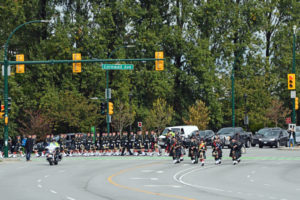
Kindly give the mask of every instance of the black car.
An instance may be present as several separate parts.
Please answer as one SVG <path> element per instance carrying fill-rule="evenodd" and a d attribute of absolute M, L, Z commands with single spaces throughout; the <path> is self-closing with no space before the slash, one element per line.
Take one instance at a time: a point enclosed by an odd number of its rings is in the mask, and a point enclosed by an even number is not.
<path fill-rule="evenodd" d="M 272 147 L 274 146 L 278 148 L 278 147 L 283 146 L 288 146 L 289 136 L 288 132 L 286 130 L 275 128 L 277 129 L 270 129 L 260 138 L 259 139 L 259 147 L 262 148 L 264 147 L 262 146 L 268 146 Z"/>
<path fill-rule="evenodd" d="M 199 137 L 199 139 L 203 139 L 206 143 L 207 145 L 211 146 L 212 144 L 213 139 L 215 136 L 215 135 L 214 131 L 210 130 L 204 130 L 200 131 L 195 131 L 191 134 L 191 138 L 192 136 Z"/>
<path fill-rule="evenodd" d="M 223 144 L 223 146 L 227 146 L 229 147 L 231 140 L 234 136 L 235 138 L 238 133 L 240 135 L 238 136 L 241 143 L 242 142 L 245 146 L 245 147 L 249 148 L 251 146 L 252 134 L 251 132 L 247 132 L 242 129 L 244 128 L 238 127 L 227 127 L 219 130 L 217 134 L 220 138 Z"/>
<path fill-rule="evenodd" d="M 255 133 L 252 137 L 251 144 L 252 147 L 255 147 L 258 143 L 259 145 L 259 139 L 263 137 L 263 135 L 271 128 L 263 128 L 261 129 Z"/>

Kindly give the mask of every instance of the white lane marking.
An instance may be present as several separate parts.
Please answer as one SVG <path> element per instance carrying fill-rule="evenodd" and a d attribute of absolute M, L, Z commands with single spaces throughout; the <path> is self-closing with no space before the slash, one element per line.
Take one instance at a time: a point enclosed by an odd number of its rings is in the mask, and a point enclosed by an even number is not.
<path fill-rule="evenodd" d="M 42 188 L 42 185 L 38 184 L 37 187 Z"/>
<path fill-rule="evenodd" d="M 67 199 L 72 200 L 76 200 L 74 198 L 67 196 Z"/>
<path fill-rule="evenodd" d="M 49 191 L 55 194 L 57 194 L 57 192 L 53 190 L 51 190 Z"/>
<path fill-rule="evenodd" d="M 48 175 L 43 176 L 46 178 L 47 178 L 50 176 Z"/>
<path fill-rule="evenodd" d="M 179 188 L 182 186 L 176 185 L 143 185 L 146 187 L 168 187 Z"/>
<path fill-rule="evenodd" d="M 197 188 L 211 190 L 217 191 L 224 192 L 224 190 L 217 188 L 208 187 L 197 185 L 192 184 L 185 182 L 182 180 L 185 176 L 199 170 L 205 169 L 203 168 L 197 168 L 199 169 L 192 170 L 186 173 L 185 173 L 179 177 L 179 182 L 185 185 L 186 185 Z"/>
<path fill-rule="evenodd" d="M 39 183 L 43 180 L 40 179 L 38 179 L 37 182 Z"/>
<path fill-rule="evenodd" d="M 155 173 L 164 173 L 164 171 L 158 171 Z"/>
<path fill-rule="evenodd" d="M 153 172 L 155 170 L 143 170 L 140 172 L 148 173 L 149 172 Z"/>
<path fill-rule="evenodd" d="M 158 180 L 158 178 L 143 178 L 137 177 L 133 177 L 129 179 L 136 180 L 150 180 L 148 179 L 153 180 Z"/>

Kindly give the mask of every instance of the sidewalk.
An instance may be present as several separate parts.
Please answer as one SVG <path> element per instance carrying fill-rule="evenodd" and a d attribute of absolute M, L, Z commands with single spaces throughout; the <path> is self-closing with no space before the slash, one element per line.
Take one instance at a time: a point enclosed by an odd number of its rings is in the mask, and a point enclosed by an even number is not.
<path fill-rule="evenodd" d="M 278 150 L 282 150 L 291 151 L 300 151 L 300 146 L 299 145 L 295 147 L 282 147 L 278 148 Z"/>

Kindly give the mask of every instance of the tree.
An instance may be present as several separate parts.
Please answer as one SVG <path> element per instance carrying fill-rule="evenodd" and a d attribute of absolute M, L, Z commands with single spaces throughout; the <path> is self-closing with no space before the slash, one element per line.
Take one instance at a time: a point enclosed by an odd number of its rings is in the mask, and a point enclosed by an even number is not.
<path fill-rule="evenodd" d="M 150 128 L 158 129 L 156 130 L 159 132 L 161 132 L 163 128 L 165 128 L 171 121 L 174 114 L 174 111 L 172 107 L 166 104 L 168 103 L 163 99 L 159 98 L 153 102 L 153 106 L 149 114 L 146 118 L 146 123 L 145 127 L 149 129 Z"/>
<path fill-rule="evenodd" d="M 19 120 L 20 124 L 21 122 L 22 127 L 19 128 L 19 132 L 23 135 L 29 134 L 30 135 L 37 135 L 37 139 L 39 140 L 44 139 L 44 136 L 52 133 L 51 125 L 52 123 L 50 119 L 39 110 L 38 111 L 26 110 L 25 113 L 27 118 L 24 120 Z"/>
<path fill-rule="evenodd" d="M 266 116 L 271 122 L 275 123 L 276 128 L 279 124 L 283 126 L 284 124 L 284 120 L 291 112 L 288 108 L 284 107 L 284 103 L 281 101 L 277 99 L 273 99 L 271 102 L 271 106 L 266 110 Z"/>
<path fill-rule="evenodd" d="M 134 122 L 136 112 L 132 110 L 131 109 L 128 103 L 125 103 L 119 100 L 116 100 L 114 104 L 114 113 L 112 117 L 112 127 L 116 129 L 120 132 L 122 132 L 124 128 L 128 127 L 130 125 Z"/>
<path fill-rule="evenodd" d="M 200 100 L 197 100 L 195 104 L 189 107 L 189 119 L 183 119 L 184 123 L 188 125 L 197 125 L 200 130 L 204 130 L 207 129 L 207 126 L 210 120 L 209 113 L 210 115 L 208 108 L 206 107 L 204 102 Z"/>

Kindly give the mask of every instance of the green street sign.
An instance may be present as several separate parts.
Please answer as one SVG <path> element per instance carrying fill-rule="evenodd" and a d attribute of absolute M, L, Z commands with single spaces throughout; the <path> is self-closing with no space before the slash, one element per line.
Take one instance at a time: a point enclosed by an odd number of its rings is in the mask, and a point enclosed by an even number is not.
<path fill-rule="evenodd" d="M 102 69 L 107 70 L 132 70 L 134 69 L 134 65 L 132 64 L 102 64 Z"/>

